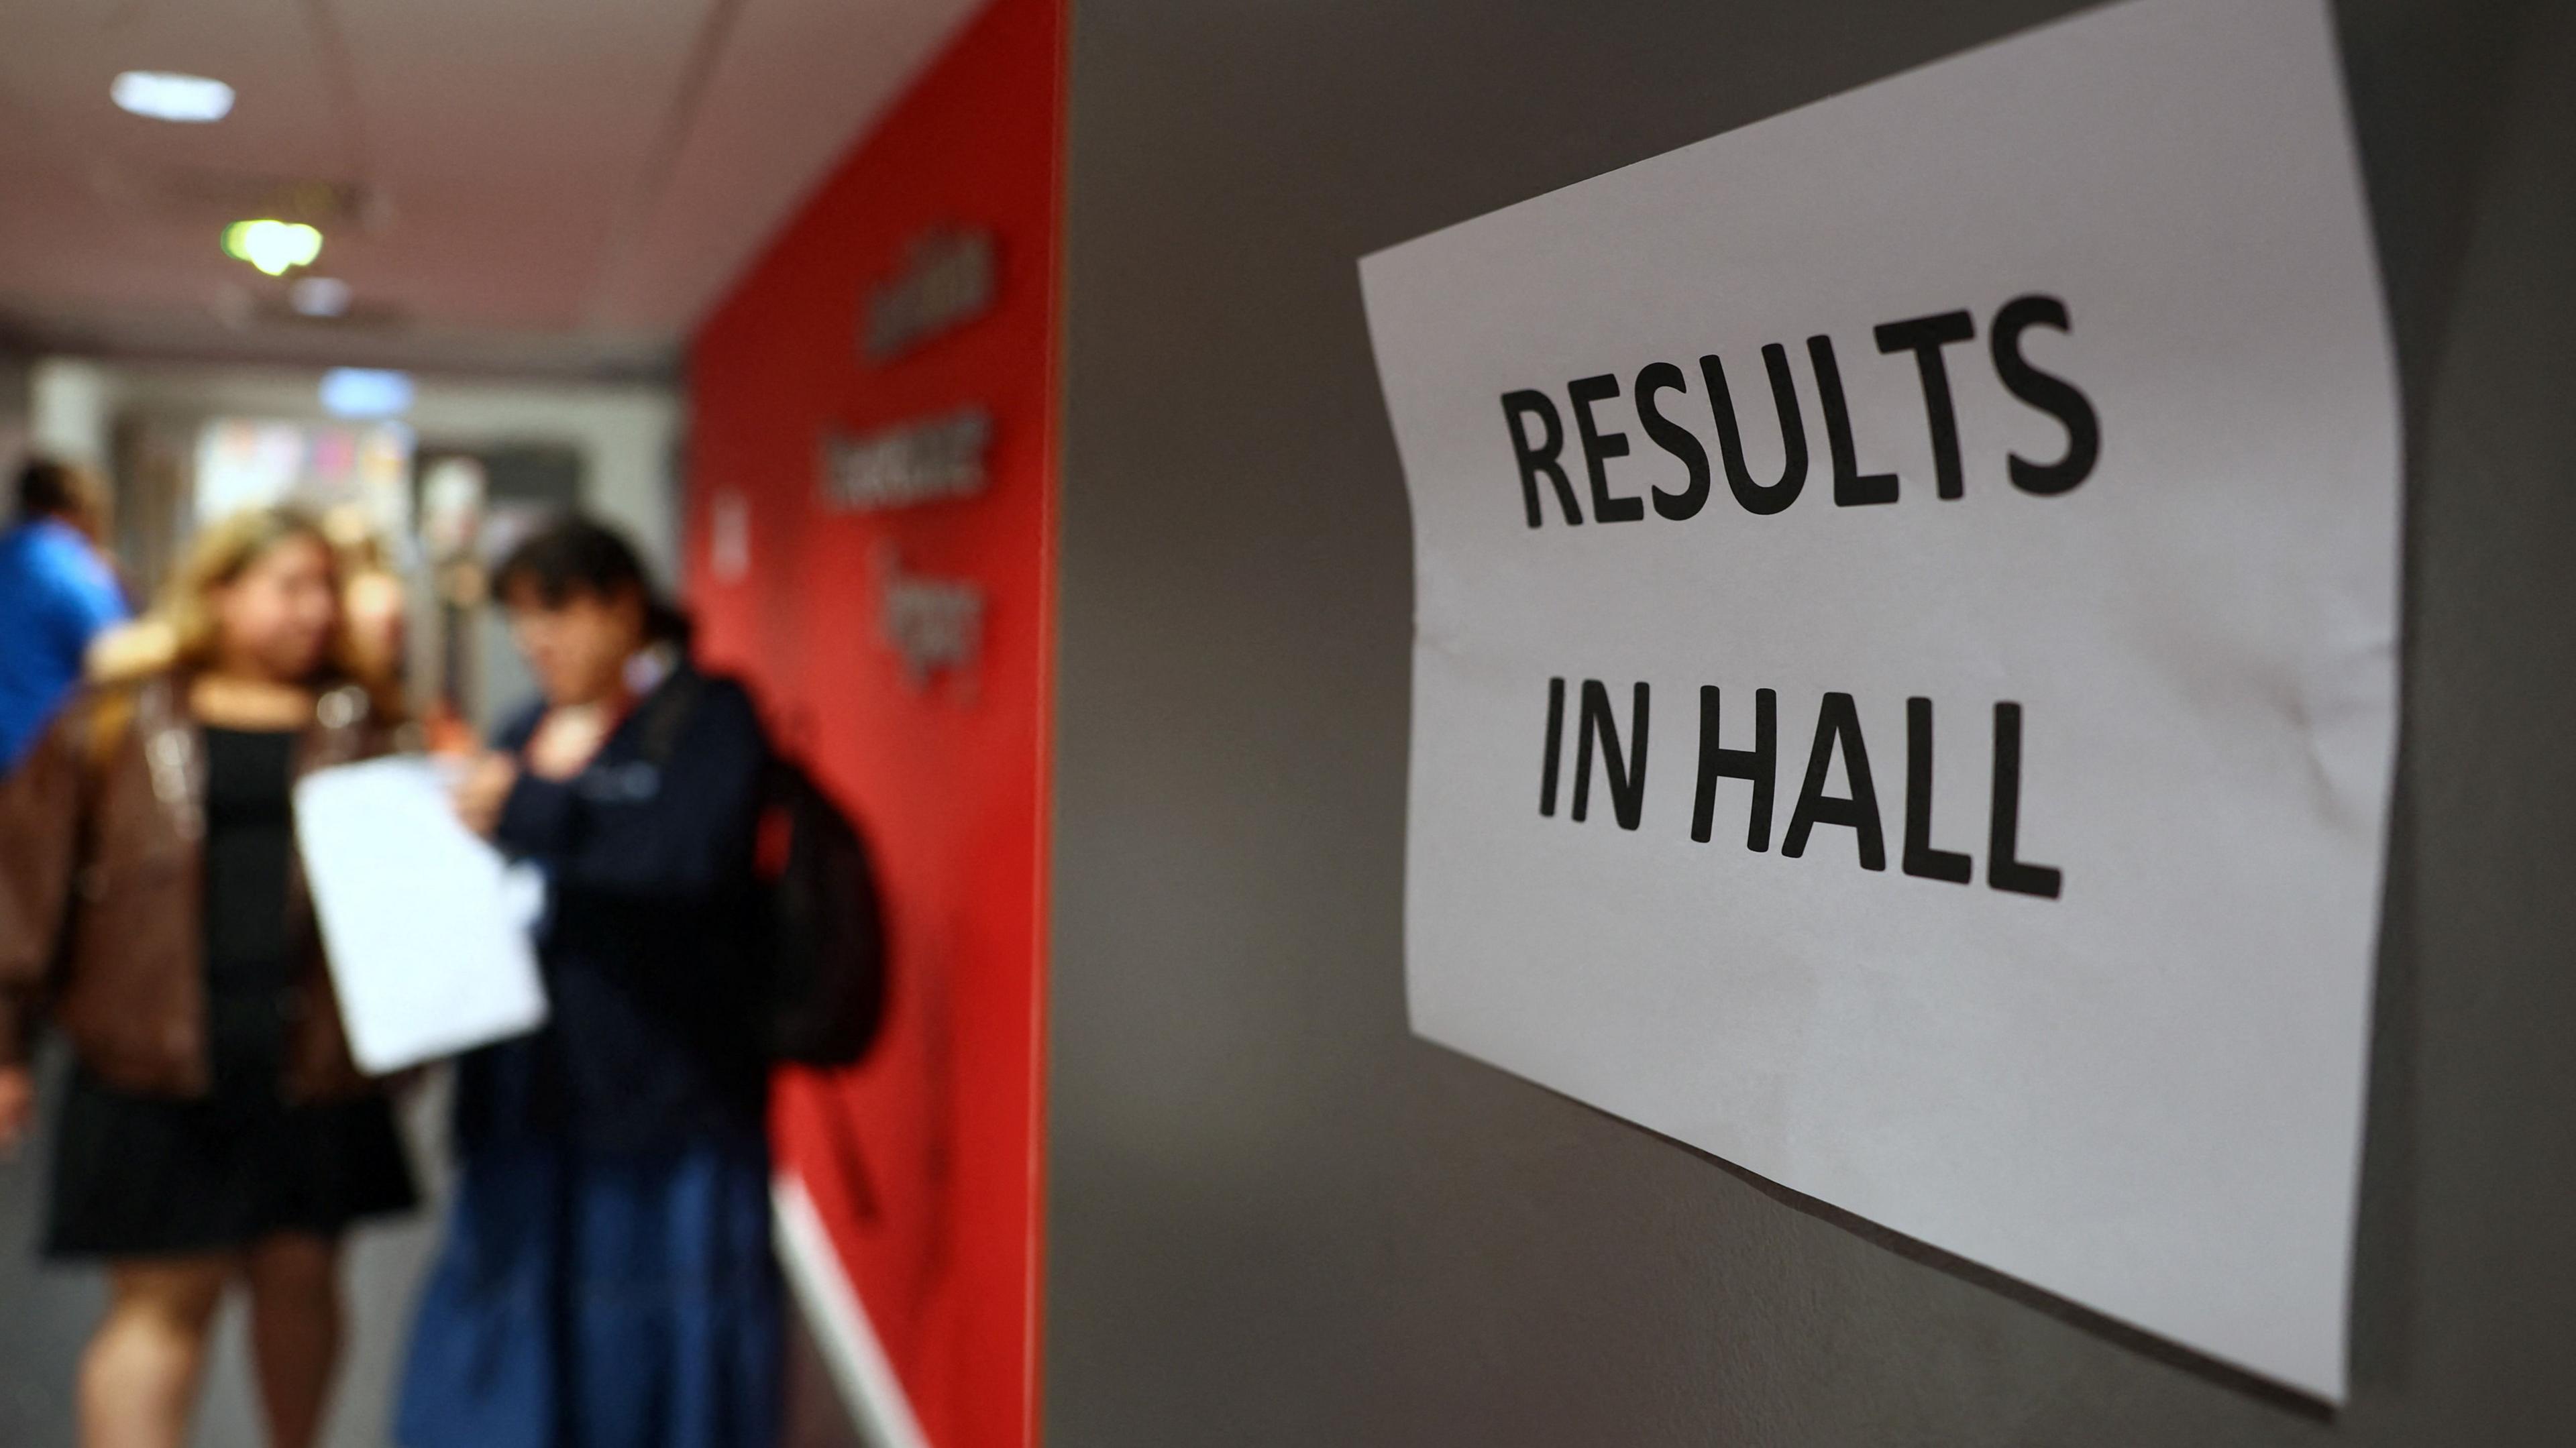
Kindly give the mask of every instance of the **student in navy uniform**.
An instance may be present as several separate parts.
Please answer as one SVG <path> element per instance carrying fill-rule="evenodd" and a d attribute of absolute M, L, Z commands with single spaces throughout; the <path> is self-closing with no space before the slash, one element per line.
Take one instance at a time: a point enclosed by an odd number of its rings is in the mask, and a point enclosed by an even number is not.
<path fill-rule="evenodd" d="M 494 573 L 495 590 L 543 693 L 471 768 L 456 793 L 462 819 L 544 874 L 548 895 L 538 943 L 552 1014 L 539 1034 L 473 1052 L 460 1065 L 455 1126 L 461 1176 L 447 1241 L 424 1293 L 396 1419 L 404 1448 L 770 1448 L 779 1432 L 782 1335 L 779 1280 L 771 1254 L 766 1054 L 759 1041 L 757 964 L 741 943 L 752 935 L 754 834 L 769 747 L 745 692 L 691 668 L 682 621 L 655 597 L 631 546 L 602 525 L 573 518 L 527 539 Z"/>

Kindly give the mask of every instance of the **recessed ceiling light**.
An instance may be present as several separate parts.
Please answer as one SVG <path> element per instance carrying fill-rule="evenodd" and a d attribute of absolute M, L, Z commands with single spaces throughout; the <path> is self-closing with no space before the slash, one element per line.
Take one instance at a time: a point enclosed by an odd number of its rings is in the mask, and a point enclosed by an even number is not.
<path fill-rule="evenodd" d="M 319 389 L 320 404 L 327 413 L 342 418 L 384 418 L 398 416 L 410 410 L 415 393 L 411 376 L 399 371 L 357 368 L 333 368 L 324 374 Z"/>
<path fill-rule="evenodd" d="M 309 264 L 318 257 L 324 239 L 318 229 L 306 224 L 261 219 L 233 223 L 223 234 L 223 248 L 227 254 L 248 263 L 269 276 L 279 276 L 291 268 Z"/>
<path fill-rule="evenodd" d="M 117 106 L 138 116 L 179 123 L 209 123 L 224 118 L 233 106 L 234 90 L 222 81 L 185 74 L 149 71 L 125 71 L 112 81 L 111 96 Z"/>
<path fill-rule="evenodd" d="M 307 317 L 328 318 L 343 316 L 348 310 L 352 299 L 352 289 L 349 284 L 337 278 L 314 276 L 299 279 L 293 283 L 289 293 L 290 305 L 295 312 Z"/>

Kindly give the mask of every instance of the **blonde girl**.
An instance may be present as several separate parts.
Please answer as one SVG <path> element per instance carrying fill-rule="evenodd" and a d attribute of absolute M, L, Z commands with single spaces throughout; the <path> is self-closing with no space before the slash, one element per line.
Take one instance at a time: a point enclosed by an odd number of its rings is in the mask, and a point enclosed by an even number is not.
<path fill-rule="evenodd" d="M 290 788 L 303 772 L 386 752 L 399 719 L 398 698 L 350 662 L 333 551 L 315 521 L 290 509 L 257 509 L 208 529 L 146 627 L 112 655 L 112 673 L 78 694 L 0 791 L 0 1145 L 15 1145 L 33 1115 L 28 1042 L 41 1017 L 68 1036 L 75 1063 L 59 1102 L 45 1250 L 50 1257 L 104 1261 L 111 1301 L 83 1359 L 78 1390 L 84 1448 L 179 1448 L 186 1440 L 212 1316 L 228 1290 L 246 1288 L 258 1385 L 275 1448 L 306 1448 L 316 1440 L 339 1338 L 338 1239 L 354 1221 L 413 1205 L 414 1186 L 385 1096 L 351 1064 L 293 846 Z"/>

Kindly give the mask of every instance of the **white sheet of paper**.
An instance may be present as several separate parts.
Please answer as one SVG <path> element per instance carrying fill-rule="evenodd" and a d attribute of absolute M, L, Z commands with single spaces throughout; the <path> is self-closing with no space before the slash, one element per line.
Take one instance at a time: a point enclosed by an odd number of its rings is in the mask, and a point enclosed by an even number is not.
<path fill-rule="evenodd" d="M 2378 893 L 2393 756 L 2400 454 L 2393 366 L 2327 10 L 2321 0 L 2127 0 L 1643 162 L 1365 258 L 1360 270 L 1375 351 L 1414 512 L 1417 602 L 1405 968 L 1414 1030 L 2005 1274 L 2307 1392 L 2340 1400 Z M 1830 803 L 1795 858 L 1788 839 L 1829 693 L 1848 694 L 1874 783 L 1884 864 L 1863 868 L 1864 830 Z M 2006 458 L 2058 463 L 2074 429 L 2008 385 L 1996 325 L 2025 296 L 2065 308 L 2011 338 L 2020 360 L 2077 388 L 2098 420 L 2099 459 L 2072 489 L 2041 496 L 2015 484 Z M 1730 489 L 1701 358 L 1720 357 L 1753 482 L 1779 479 L 1788 461 L 1762 348 L 1781 345 L 1809 456 L 1803 494 L 1778 512 L 1749 511 Z M 1750 848 L 1751 783 L 1712 773 L 1712 838 L 1694 840 L 1704 685 L 1717 687 L 1720 748 L 1755 749 L 1756 690 L 1776 690 L 1775 790 L 1764 849 Z M 1940 349 L 1957 419 L 1960 496 L 1938 496 L 1932 401 L 1913 351 L 1881 349 L 1878 325 L 1958 311 L 1974 337 Z M 1992 883 L 1996 705 L 2021 708 L 2017 860 L 2063 872 L 2054 899 Z M 1965 884 L 1905 869 L 1913 698 L 1929 700 L 1929 846 L 1965 857 Z M 1828 336 L 1848 408 L 1853 472 L 1897 474 L 1895 502 L 1842 505 L 1812 336 Z M 1672 363 L 1656 405 L 1716 474 L 1704 508 L 1683 520 L 1689 465 L 1638 413 L 1638 374 Z M 1635 828 L 1621 821 L 1607 738 L 1582 756 L 1582 681 L 1598 681 L 1637 787 Z M 1524 454 L 1545 455 L 1539 417 L 1510 430 L 1504 396 L 1545 393 L 1580 527 Z M 1602 517 L 1581 431 L 1576 381 L 1601 377 L 1590 415 L 1608 495 L 1646 503 L 1635 522 Z M 1565 680 L 1555 814 L 1540 812 L 1550 680 Z M 1838 736 L 1817 796 L 1853 798 L 1852 759 Z M 1652 685 L 1643 742 L 1631 706 Z"/>
<path fill-rule="evenodd" d="M 521 878 L 495 850 L 465 829 L 452 812 L 446 778 L 431 760 L 397 756 L 315 772 L 298 782 L 294 804 L 298 843 L 354 1059 L 375 1074 L 397 1070 L 533 1030 L 545 1022 L 547 1007 L 528 930 L 531 914 Z"/>

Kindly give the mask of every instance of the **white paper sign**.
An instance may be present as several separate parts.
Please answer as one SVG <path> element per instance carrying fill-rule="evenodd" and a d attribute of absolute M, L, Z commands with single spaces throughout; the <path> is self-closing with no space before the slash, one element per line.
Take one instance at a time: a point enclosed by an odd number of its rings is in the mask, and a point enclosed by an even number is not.
<path fill-rule="evenodd" d="M 2129 0 L 1614 172 L 1367 258 L 1360 268 L 1377 358 L 1415 513 L 1417 597 L 1406 970 L 1415 1030 L 1951 1252 L 2304 1391 L 2339 1400 L 2380 868 L 2393 755 L 2399 462 L 2394 375 L 2326 8 L 2319 0 Z"/>
<path fill-rule="evenodd" d="M 532 1030 L 544 1023 L 547 1006 L 528 932 L 533 902 L 524 877 L 455 818 L 444 777 L 433 762 L 417 758 L 389 758 L 315 772 L 298 781 L 294 804 L 299 851 L 320 926 L 352 1056 L 369 1073 L 395 1071 Z"/>

